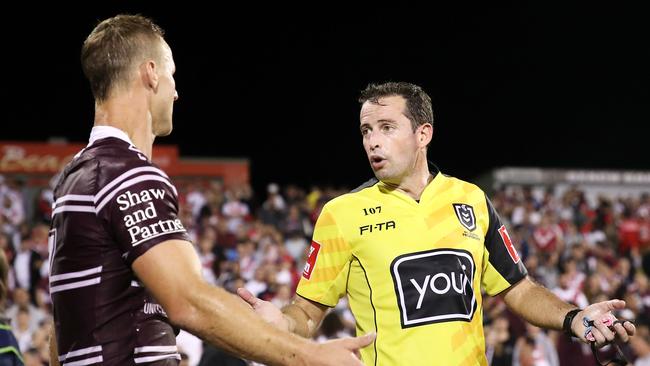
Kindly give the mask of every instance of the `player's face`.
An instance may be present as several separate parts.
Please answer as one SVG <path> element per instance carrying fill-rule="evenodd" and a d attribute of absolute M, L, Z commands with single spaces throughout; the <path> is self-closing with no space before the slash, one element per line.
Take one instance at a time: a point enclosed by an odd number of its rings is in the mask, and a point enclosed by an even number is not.
<path fill-rule="evenodd" d="M 398 184 L 414 171 L 418 147 L 417 140 L 410 121 L 405 115 L 406 101 L 402 96 L 391 96 L 378 99 L 380 103 L 365 102 L 362 106 L 360 116 L 360 127 L 363 140 L 363 144 L 371 166 L 377 179 L 387 183 Z"/>
<path fill-rule="evenodd" d="M 152 127 L 154 136 L 165 136 L 170 134 L 172 130 L 172 123 L 173 105 L 174 101 L 178 99 L 178 94 L 175 87 L 175 81 L 173 75 L 175 71 L 175 65 L 170 47 L 165 42 L 161 41 L 162 55 L 160 64 L 157 70 L 159 81 L 157 92 L 153 99 L 152 106 Z"/>

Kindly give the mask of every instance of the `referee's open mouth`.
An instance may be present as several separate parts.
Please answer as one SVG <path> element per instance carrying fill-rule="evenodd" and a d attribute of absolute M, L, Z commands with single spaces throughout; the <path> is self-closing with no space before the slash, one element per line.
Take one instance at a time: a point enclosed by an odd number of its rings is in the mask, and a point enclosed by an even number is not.
<path fill-rule="evenodd" d="M 375 170 L 380 169 L 385 165 L 387 160 L 383 157 L 378 155 L 371 155 L 369 160 L 374 171 Z"/>

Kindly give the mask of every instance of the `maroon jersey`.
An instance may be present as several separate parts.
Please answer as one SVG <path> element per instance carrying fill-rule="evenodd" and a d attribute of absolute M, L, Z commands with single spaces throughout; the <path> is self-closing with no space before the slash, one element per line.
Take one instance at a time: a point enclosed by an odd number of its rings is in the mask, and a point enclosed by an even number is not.
<path fill-rule="evenodd" d="M 50 289 L 53 305 L 59 360 L 62 365 L 132 365 L 145 363 L 149 365 L 178 365 L 180 359 L 175 340 L 176 330 L 171 326 L 163 309 L 140 283 L 131 268 L 132 262 L 156 245 L 170 239 L 190 240 L 178 216 L 177 191 L 166 174 L 154 165 L 131 144 L 125 133 L 112 127 L 94 127 L 89 144 L 64 169 L 54 191 L 55 199 L 50 237 Z"/>

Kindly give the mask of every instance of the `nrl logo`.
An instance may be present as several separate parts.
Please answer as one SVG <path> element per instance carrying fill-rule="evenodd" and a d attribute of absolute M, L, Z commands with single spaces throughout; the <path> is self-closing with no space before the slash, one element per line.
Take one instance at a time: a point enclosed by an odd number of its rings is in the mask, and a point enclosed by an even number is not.
<path fill-rule="evenodd" d="M 452 204 L 452 205 L 459 221 L 465 228 L 471 232 L 476 229 L 476 221 L 474 211 L 472 206 L 465 204 L 457 203 Z"/>

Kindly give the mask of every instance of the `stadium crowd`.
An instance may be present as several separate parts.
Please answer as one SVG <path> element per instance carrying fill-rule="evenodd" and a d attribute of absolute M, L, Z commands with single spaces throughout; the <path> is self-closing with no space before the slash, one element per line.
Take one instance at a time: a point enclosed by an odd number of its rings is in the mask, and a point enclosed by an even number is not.
<path fill-rule="evenodd" d="M 628 309 L 617 316 L 636 321 L 638 334 L 621 349 L 634 366 L 650 365 L 650 250 L 650 195 L 611 197 L 588 200 L 585 192 L 575 187 L 559 193 L 552 187 L 504 186 L 494 190 L 490 198 L 508 227 L 512 238 L 532 278 L 549 288 L 561 298 L 580 307 L 610 298 L 625 299 Z M 226 188 L 217 181 L 197 181 L 179 183 L 180 215 L 201 259 L 204 278 L 210 283 L 233 292 L 239 287 L 245 287 L 255 295 L 282 307 L 292 298 L 301 274 L 315 221 L 324 203 L 350 190 L 316 187 L 306 190 L 294 185 L 283 187 L 271 182 L 262 196 L 248 185 Z M 48 235 L 53 193 L 45 187 L 36 195 L 26 195 L 27 187 L 20 180 L 0 176 L 0 245 L 10 264 L 7 301 L 3 315 L 10 320 L 26 365 L 48 365 L 49 356 L 47 340 L 51 325 L 51 307 L 48 291 Z M 501 298 L 485 296 L 484 301 L 484 324 L 487 356 L 490 365 L 543 366 L 572 365 L 597 365 L 589 346 L 558 332 L 540 330 L 526 323 L 508 311 Z M 179 348 L 184 357 L 181 365 L 246 365 L 184 332 L 178 336 Z M 344 301 L 324 319 L 318 338 L 327 339 L 354 334 L 354 320 Z M 611 346 L 600 350 L 602 359 L 612 358 L 614 350 Z"/>

